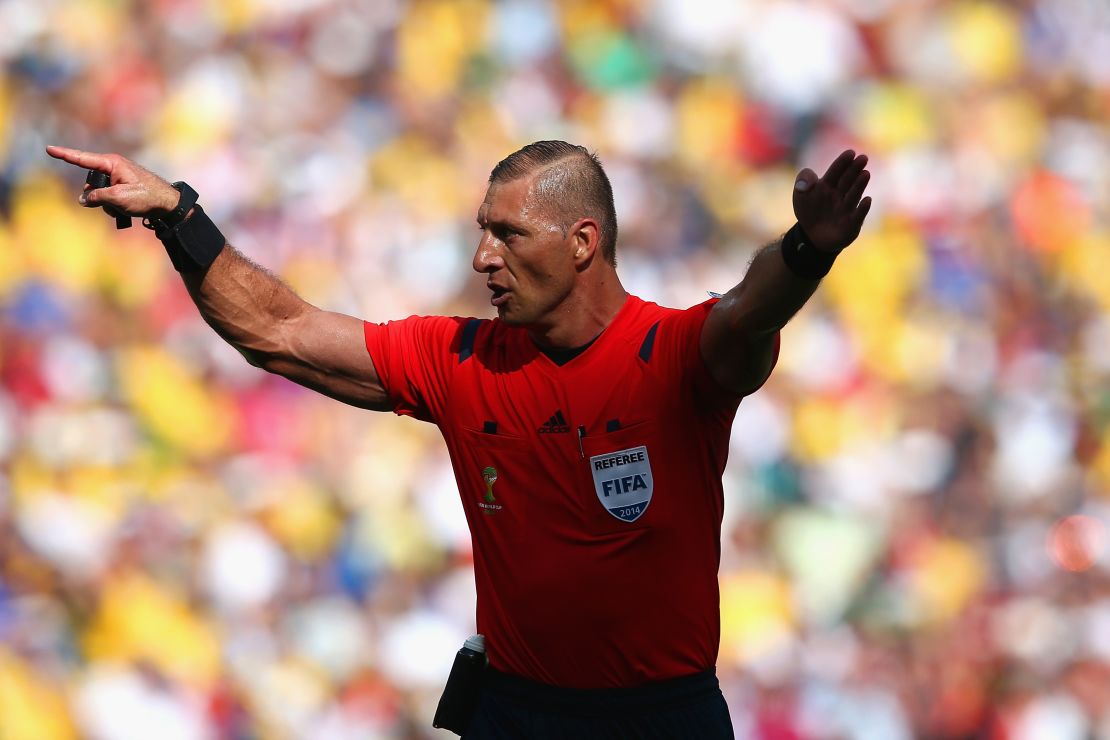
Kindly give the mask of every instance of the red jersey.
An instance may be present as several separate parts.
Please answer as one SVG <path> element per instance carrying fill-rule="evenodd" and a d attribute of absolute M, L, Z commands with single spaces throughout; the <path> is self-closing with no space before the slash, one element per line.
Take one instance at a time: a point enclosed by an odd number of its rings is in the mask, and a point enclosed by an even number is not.
<path fill-rule="evenodd" d="M 720 637 L 718 580 L 723 497 L 721 480 L 738 397 L 715 384 L 698 350 L 701 328 L 714 300 L 680 312 L 630 296 L 614 320 L 585 351 L 560 367 L 536 348 L 524 329 L 492 320 L 424 316 L 365 326 L 367 348 L 397 413 L 436 423 L 446 441 L 473 540 L 479 632 L 485 635 L 491 667 L 552 685 L 575 688 L 628 687 L 714 668 Z"/>

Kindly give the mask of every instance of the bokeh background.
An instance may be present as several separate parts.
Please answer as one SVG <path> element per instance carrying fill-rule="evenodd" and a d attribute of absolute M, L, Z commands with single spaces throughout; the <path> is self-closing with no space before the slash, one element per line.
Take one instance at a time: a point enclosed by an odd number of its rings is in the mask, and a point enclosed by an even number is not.
<path fill-rule="evenodd" d="M 416 313 L 491 314 L 483 280 L 470 271 L 475 215 L 491 166 L 522 143 L 562 137 L 597 150 L 613 179 L 621 225 L 620 270 L 627 287 L 648 299 L 682 308 L 736 284 L 755 249 L 789 227 L 793 174 L 804 165 L 820 170 L 845 146 L 871 154 L 873 206 L 865 232 L 784 334 L 781 364 L 767 387 L 741 404 L 731 445 L 721 571 L 723 631 L 719 670 L 740 739 L 1110 738 L 1110 438 L 1110 5 L 1103 0 L 566 0 L 0 0 L 0 739 L 449 738 L 429 725 L 452 655 L 474 626 L 470 545 L 444 447 L 433 427 L 347 408 L 250 367 L 201 322 L 157 241 L 142 227 L 116 232 L 110 218 L 75 204 L 84 174 L 44 156 L 47 142 L 126 154 L 172 179 L 187 179 L 233 243 L 318 305 L 380 321 Z"/>

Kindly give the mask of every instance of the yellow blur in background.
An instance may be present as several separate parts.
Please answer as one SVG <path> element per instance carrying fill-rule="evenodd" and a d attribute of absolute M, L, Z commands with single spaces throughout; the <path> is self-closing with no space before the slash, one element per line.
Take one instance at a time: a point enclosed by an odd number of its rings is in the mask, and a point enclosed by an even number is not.
<path fill-rule="evenodd" d="M 874 205 L 864 231 L 783 335 L 781 362 L 766 387 L 741 404 L 731 444 L 722 539 L 720 676 L 740 737 L 1110 737 L 1109 553 L 1110 417 L 1110 78 L 1096 53 L 1110 36 L 1110 9 L 1101 0 L 899 3 L 775 0 L 743 2 L 475 0 L 140 2 L 6 0 L 0 13 L 0 453 L 0 738 L 443 738 L 429 723 L 454 652 L 474 627 L 473 558 L 448 459 L 433 428 L 345 407 L 252 368 L 202 323 L 157 241 L 138 224 L 126 231 L 76 203 L 84 174 L 45 157 L 48 142 L 125 154 L 171 179 L 190 181 L 230 241 L 320 306 L 377 321 L 421 313 L 488 315 L 482 281 L 470 271 L 475 215 L 492 165 L 525 142 L 558 137 L 596 149 L 613 181 L 620 224 L 619 261 L 625 287 L 647 299 L 682 308 L 739 282 L 754 251 L 789 228 L 792 178 L 802 166 L 822 170 L 843 147 L 870 154 Z"/>

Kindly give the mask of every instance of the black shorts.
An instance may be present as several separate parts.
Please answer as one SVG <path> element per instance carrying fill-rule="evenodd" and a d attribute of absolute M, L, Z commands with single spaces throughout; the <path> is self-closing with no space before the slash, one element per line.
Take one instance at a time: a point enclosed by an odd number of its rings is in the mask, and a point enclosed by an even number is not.
<path fill-rule="evenodd" d="M 587 690 L 557 688 L 487 669 L 482 698 L 463 740 L 626 740 L 684 740 L 732 740 L 734 736 L 731 719 L 714 670 L 632 688 Z"/>

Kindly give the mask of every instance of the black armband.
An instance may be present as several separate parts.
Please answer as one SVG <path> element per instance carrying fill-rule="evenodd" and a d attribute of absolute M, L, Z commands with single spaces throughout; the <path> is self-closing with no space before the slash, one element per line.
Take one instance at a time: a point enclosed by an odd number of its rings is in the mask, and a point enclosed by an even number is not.
<path fill-rule="evenodd" d="M 204 271 L 212 264 L 226 244 L 226 239 L 197 202 L 198 194 L 184 182 L 176 182 L 172 185 L 182 194 L 176 207 L 163 217 L 143 219 L 144 226 L 153 229 L 165 248 L 175 269 L 183 273 Z M 193 215 L 186 218 L 191 210 Z"/>
<path fill-rule="evenodd" d="M 827 275 L 839 253 L 816 249 L 798 222 L 793 227 L 783 236 L 780 247 L 783 259 L 788 268 L 799 277 L 811 280 L 819 280 Z"/>
<path fill-rule="evenodd" d="M 224 236 L 200 206 L 195 205 L 192 216 L 159 236 L 176 270 L 182 273 L 204 271 L 213 263 L 226 244 L 226 240 Z"/>

